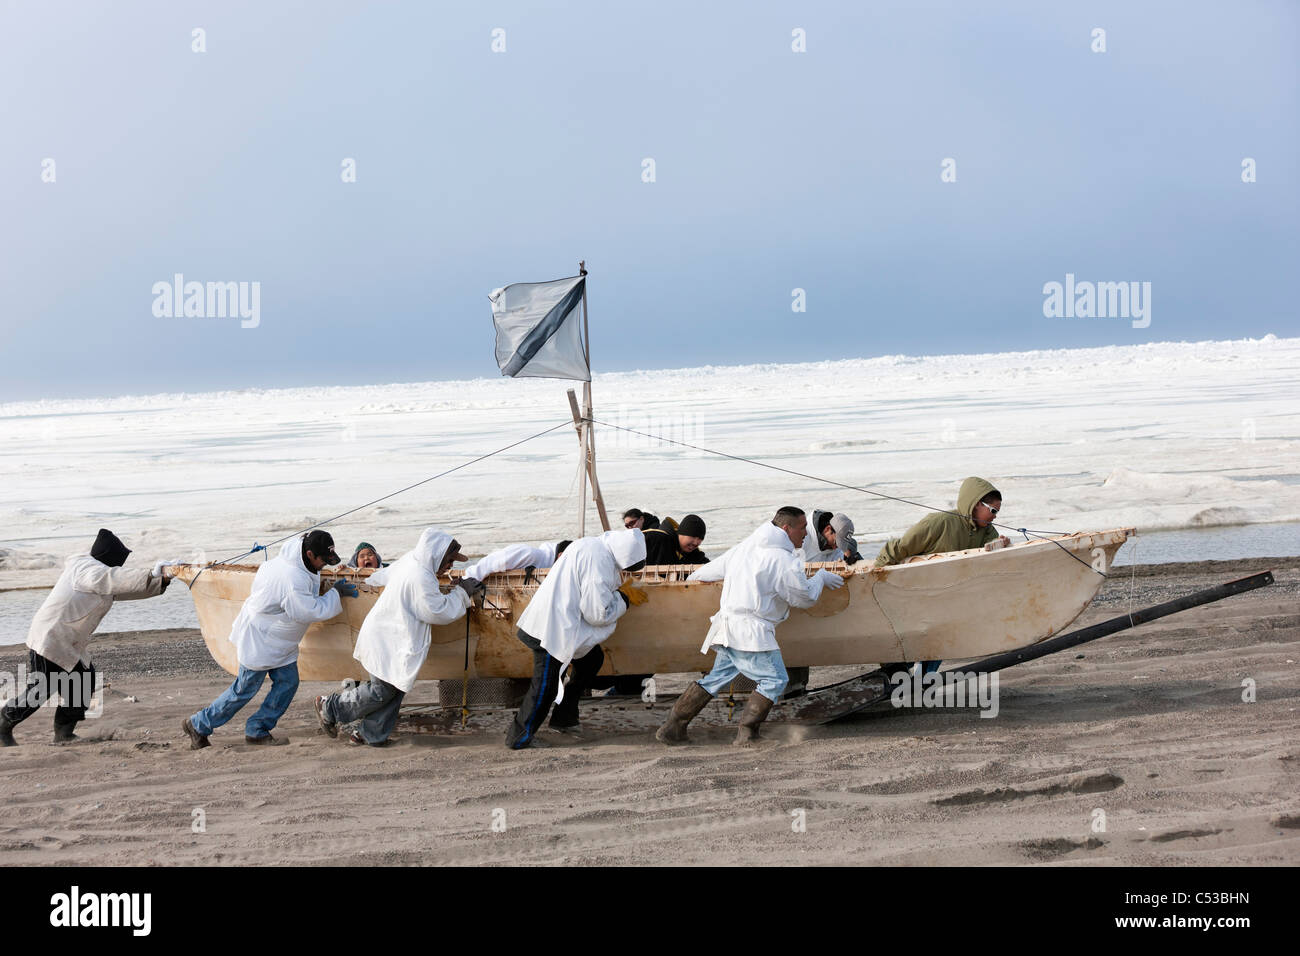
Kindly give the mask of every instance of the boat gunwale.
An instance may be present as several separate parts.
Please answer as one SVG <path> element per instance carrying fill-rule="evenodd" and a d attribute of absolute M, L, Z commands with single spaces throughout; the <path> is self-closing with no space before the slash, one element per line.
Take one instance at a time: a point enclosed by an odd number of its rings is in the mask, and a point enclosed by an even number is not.
<path fill-rule="evenodd" d="M 1117 534 L 1123 534 L 1120 544 L 1136 535 L 1136 527 L 1119 527 L 1100 531 L 1080 531 L 1058 536 L 1040 536 L 1028 541 L 1014 543 L 1006 548 L 987 551 L 982 547 L 914 556 L 905 562 L 893 565 L 878 566 L 863 559 L 862 567 L 846 564 L 843 560 L 831 562 L 807 562 L 805 566 L 808 571 L 833 570 L 848 577 L 865 576 L 881 578 L 909 568 L 983 555 L 1004 554 L 1014 549 L 1019 550 L 1082 538 L 1105 538 Z M 719 584 L 723 582 L 705 582 L 687 581 L 688 575 L 707 565 L 693 564 L 648 566 L 633 573 L 635 580 L 650 586 L 677 584 Z M 490 588 L 512 587 L 523 588 L 538 586 L 550 569 L 538 568 L 533 571 L 532 581 L 527 582 L 528 572 L 524 569 L 494 572 L 483 581 Z M 346 567 L 326 567 L 319 573 L 322 579 L 353 581 L 381 591 L 384 585 L 369 585 L 366 580 L 379 569 L 362 569 Z M 204 571 L 256 572 L 264 564 L 215 564 L 199 565 L 179 563 L 165 566 L 170 569 L 197 569 L 195 576 Z M 454 569 L 438 576 L 441 584 L 453 585 L 464 576 L 463 569 Z M 1066 548 L 1072 555 L 1076 549 Z"/>

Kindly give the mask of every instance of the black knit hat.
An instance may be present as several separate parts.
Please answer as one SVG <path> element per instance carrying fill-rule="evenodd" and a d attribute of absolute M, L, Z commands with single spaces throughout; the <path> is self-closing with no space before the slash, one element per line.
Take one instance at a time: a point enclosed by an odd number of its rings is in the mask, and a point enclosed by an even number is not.
<path fill-rule="evenodd" d="M 703 539 L 706 535 L 706 527 L 705 523 L 698 515 L 692 514 L 687 514 L 678 525 L 677 530 L 677 534 L 692 537 L 697 537 Z"/>
<path fill-rule="evenodd" d="M 100 529 L 95 542 L 91 550 L 91 556 L 102 563 L 110 567 L 121 567 L 131 552 L 116 535 L 106 529 Z"/>

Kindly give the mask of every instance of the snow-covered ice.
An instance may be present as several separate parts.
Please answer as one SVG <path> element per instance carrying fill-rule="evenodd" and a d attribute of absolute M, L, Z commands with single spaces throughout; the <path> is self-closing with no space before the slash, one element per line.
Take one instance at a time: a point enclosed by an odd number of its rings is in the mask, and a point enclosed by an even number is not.
<path fill-rule="evenodd" d="M 1265 339 L 934 357 L 894 356 L 810 364 L 719 367 L 600 374 L 593 383 L 597 419 L 932 505 L 950 508 L 960 479 L 975 473 L 992 479 L 1004 492 L 1004 525 L 1064 531 L 1136 525 L 1140 531 L 1300 521 L 1300 339 Z M 99 526 L 113 528 L 136 552 L 132 560 L 228 558 L 569 419 L 565 381 L 482 379 L 473 381 L 145 396 L 0 404 L 0 588 L 53 582 L 64 557 L 87 548 Z M 916 507 L 603 428 L 597 428 L 598 472 L 611 513 L 634 505 L 673 517 L 697 511 L 710 525 L 705 550 L 721 551 L 785 503 L 845 511 L 855 520 L 864 554 L 921 516 Z M 577 533 L 577 445 L 572 425 L 330 524 L 341 552 L 365 538 L 393 557 L 410 547 L 428 523 L 453 529 L 471 555 L 511 541 L 569 538 Z M 599 528 L 592 508 L 587 531 Z"/>

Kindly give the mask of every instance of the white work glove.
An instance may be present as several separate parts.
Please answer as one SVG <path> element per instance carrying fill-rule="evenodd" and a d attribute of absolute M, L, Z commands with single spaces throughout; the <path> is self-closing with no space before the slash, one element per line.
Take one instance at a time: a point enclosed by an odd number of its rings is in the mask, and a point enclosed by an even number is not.
<path fill-rule="evenodd" d="M 1011 543 L 1006 536 L 1002 536 L 984 545 L 984 551 L 993 551 L 1008 547 Z"/>
<path fill-rule="evenodd" d="M 823 588 L 829 588 L 833 590 L 843 587 L 846 582 L 842 576 L 828 570 L 823 569 L 816 572 L 816 577 L 823 582 Z"/>

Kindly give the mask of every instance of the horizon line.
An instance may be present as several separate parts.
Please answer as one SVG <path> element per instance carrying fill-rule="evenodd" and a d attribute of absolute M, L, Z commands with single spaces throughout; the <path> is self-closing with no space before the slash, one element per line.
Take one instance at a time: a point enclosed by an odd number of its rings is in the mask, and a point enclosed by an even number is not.
<path fill-rule="evenodd" d="M 837 365 L 905 360 L 932 360 L 956 358 L 984 358 L 1031 356 L 1059 353 L 1084 353 L 1122 349 L 1147 351 L 1160 346 L 1246 345 L 1300 343 L 1300 336 L 1280 336 L 1270 332 L 1256 338 L 1249 337 L 1228 339 L 1172 340 L 1126 344 L 1114 343 L 1107 345 L 1030 349 L 995 352 L 886 353 L 881 355 L 788 362 L 746 362 L 727 365 L 712 363 L 670 367 L 629 369 L 593 372 L 592 379 L 662 372 L 758 368 L 800 368 L 830 364 Z M 0 401 L 0 416 L 11 408 L 52 403 L 110 402 L 131 399 L 159 399 L 163 398 L 221 396 L 254 393 L 285 393 L 303 390 L 342 390 L 443 384 L 452 385 L 503 381 L 510 377 L 503 374 L 498 376 L 478 376 L 471 378 L 431 379 L 332 385 L 295 385 L 271 388 L 257 386 L 193 391 L 167 390 L 72 397 L 58 396 Z M 543 381 L 547 379 L 524 376 L 528 380 Z M 579 380 L 555 378 L 550 381 L 575 381 Z"/>

